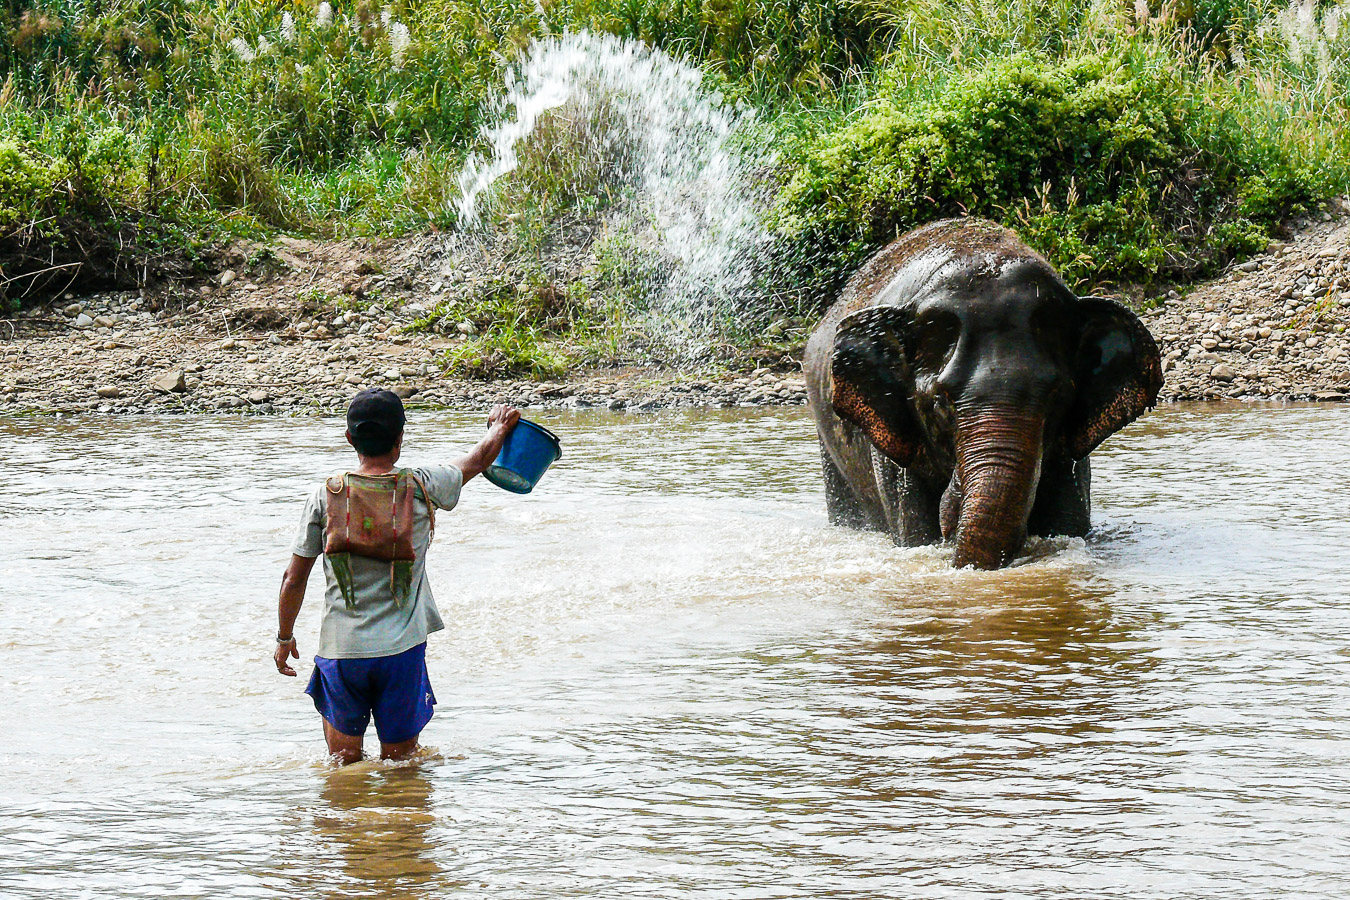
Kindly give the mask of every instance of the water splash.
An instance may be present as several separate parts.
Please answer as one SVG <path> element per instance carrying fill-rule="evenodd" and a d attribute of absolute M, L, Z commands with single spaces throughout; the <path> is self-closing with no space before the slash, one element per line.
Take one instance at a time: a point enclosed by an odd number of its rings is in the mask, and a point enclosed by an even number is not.
<path fill-rule="evenodd" d="M 734 318 L 753 280 L 756 260 L 769 238 L 761 218 L 768 199 L 752 173 L 773 161 L 768 153 L 752 149 L 747 133 L 754 122 L 753 112 L 725 105 L 720 94 L 706 90 L 700 70 L 638 42 L 579 31 L 535 41 L 516 72 L 508 72 L 505 92 L 495 106 L 493 120 L 500 123 L 483 133 L 491 153 L 470 157 L 460 175 L 459 222 L 466 231 L 480 225 L 494 184 L 521 165 L 517 150 L 533 137 L 545 115 L 566 105 L 578 116 L 600 124 L 592 139 L 623 148 L 630 158 L 623 171 L 633 198 L 623 212 L 637 226 L 651 229 L 667 275 L 654 289 L 650 310 L 660 335 L 696 354 L 722 325 Z"/>

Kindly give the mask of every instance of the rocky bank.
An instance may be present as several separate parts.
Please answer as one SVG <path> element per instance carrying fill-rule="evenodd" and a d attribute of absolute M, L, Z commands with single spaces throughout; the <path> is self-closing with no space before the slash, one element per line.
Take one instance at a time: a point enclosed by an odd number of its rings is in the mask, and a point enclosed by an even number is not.
<path fill-rule="evenodd" d="M 100 413 L 123 414 L 217 411 L 301 414 L 337 413 L 358 388 L 388 386 L 416 406 L 481 407 L 497 401 L 532 407 L 600 407 L 617 409 L 805 403 L 804 384 L 792 353 L 762 353 L 730 367 L 691 372 L 654 365 L 575 372 L 566 382 L 518 380 L 474 381 L 445 377 L 439 362 L 445 350 L 472 334 L 472 324 L 429 331 L 414 326 L 436 302 L 458 290 L 474 290 L 474 281 L 494 277 L 492 261 L 473 260 L 474 249 L 455 248 L 439 235 L 400 240 L 315 242 L 284 238 L 265 246 L 241 244 L 209 283 L 172 286 L 168 292 L 106 294 L 61 300 L 0 322 L 0 414 Z M 1345 400 L 1350 391 L 1350 205 L 1340 201 L 1330 211 L 1295 225 L 1287 239 L 1188 292 L 1142 298 L 1143 316 L 1164 354 L 1164 401 L 1219 399 Z"/>
<path fill-rule="evenodd" d="M 716 370 L 686 371 L 659 366 L 628 366 L 574 372 L 566 382 L 513 379 L 482 381 L 446 377 L 439 362 L 445 350 L 471 338 L 472 323 L 443 323 L 433 330 L 417 327 L 432 306 L 456 293 L 467 294 L 502 276 L 506 268 L 476 245 L 458 247 L 435 235 L 402 240 L 315 242 L 284 238 L 268 246 L 239 245 L 210 282 L 163 294 L 119 293 L 66 298 L 0 322 L 0 414 L 92 412 L 118 414 L 225 411 L 320 414 L 341 412 L 355 390 L 369 386 L 390 387 L 412 406 L 482 406 L 501 401 L 529 407 L 636 409 L 805 403 L 804 385 L 793 356 L 779 353 Z M 552 259 L 557 266 L 580 266 L 564 250 Z"/>
<path fill-rule="evenodd" d="M 1350 394 L 1350 219 L 1338 203 L 1339 214 L 1305 224 L 1290 241 L 1274 243 L 1264 254 L 1233 266 L 1219 278 L 1202 285 L 1183 298 L 1173 293 L 1142 314 L 1163 352 L 1164 400 L 1248 399 L 1342 401 Z"/>

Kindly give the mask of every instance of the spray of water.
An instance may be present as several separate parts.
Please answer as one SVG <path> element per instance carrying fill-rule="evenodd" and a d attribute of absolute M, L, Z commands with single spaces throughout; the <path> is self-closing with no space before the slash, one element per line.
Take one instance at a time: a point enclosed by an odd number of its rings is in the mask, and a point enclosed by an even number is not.
<path fill-rule="evenodd" d="M 766 197 L 755 185 L 754 170 L 772 161 L 765 152 L 751 150 L 745 136 L 754 114 L 723 104 L 721 96 L 704 88 L 700 70 L 635 41 L 582 32 L 537 40 L 516 71 L 510 73 L 484 136 L 488 154 L 470 157 L 460 175 L 459 220 L 463 229 L 479 227 L 495 183 L 520 165 L 518 150 L 534 137 L 544 115 L 560 108 L 603 124 L 594 139 L 625 147 L 632 160 L 623 168 L 633 200 L 624 214 L 654 229 L 657 247 L 669 273 L 650 299 L 650 314 L 658 320 L 656 331 L 696 353 L 721 325 L 736 317 L 768 237 L 761 220 Z"/>

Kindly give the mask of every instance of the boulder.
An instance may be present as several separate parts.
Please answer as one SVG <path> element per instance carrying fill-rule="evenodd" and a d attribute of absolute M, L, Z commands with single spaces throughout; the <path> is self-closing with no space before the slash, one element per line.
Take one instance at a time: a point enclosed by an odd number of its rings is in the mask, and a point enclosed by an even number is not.
<path fill-rule="evenodd" d="M 181 370 L 174 370 L 163 373 L 152 380 L 152 386 L 158 391 L 166 393 L 184 393 L 187 389 L 185 372 Z"/>

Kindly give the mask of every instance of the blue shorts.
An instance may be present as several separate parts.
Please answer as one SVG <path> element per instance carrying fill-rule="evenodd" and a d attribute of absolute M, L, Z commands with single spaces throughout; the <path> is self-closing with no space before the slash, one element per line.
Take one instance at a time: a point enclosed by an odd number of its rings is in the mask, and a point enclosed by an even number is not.
<path fill-rule="evenodd" d="M 316 656 L 314 669 L 305 692 L 311 696 L 317 710 L 337 731 L 350 736 L 363 736 L 373 714 L 379 740 L 386 744 L 398 743 L 416 738 L 432 717 L 436 701 L 430 683 L 425 658 L 426 642 L 393 656 L 358 659 L 330 659 Z"/>

